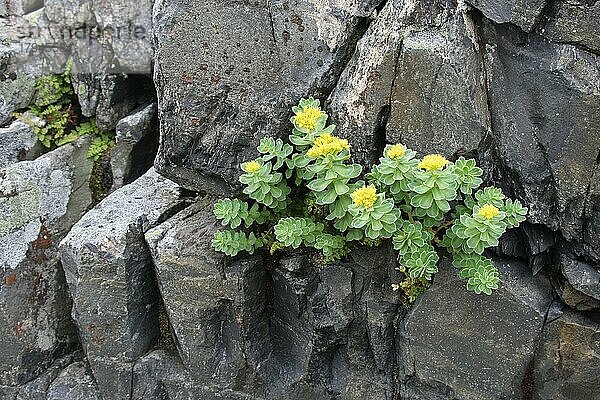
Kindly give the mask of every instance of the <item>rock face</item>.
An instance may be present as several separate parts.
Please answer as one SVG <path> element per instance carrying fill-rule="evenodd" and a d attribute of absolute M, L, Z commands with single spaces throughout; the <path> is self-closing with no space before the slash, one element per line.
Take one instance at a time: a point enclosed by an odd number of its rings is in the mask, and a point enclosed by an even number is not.
<path fill-rule="evenodd" d="M 433 286 L 420 298 L 404 320 L 399 342 L 404 369 L 401 390 L 401 398 L 420 399 L 457 398 L 462 399 L 521 398 L 526 369 L 531 360 L 552 300 L 550 283 L 541 277 L 532 277 L 526 265 L 516 261 L 496 259 L 495 264 L 500 272 L 502 287 L 490 297 L 481 297 L 464 289 L 464 283 L 457 276 L 456 270 L 446 264 L 436 276 Z M 499 353 L 507 356 L 498 357 Z"/>
<path fill-rule="evenodd" d="M 260 255 L 232 262 L 212 249 L 210 241 L 218 225 L 211 211 L 212 198 L 208 197 L 148 232 L 146 236 L 156 265 L 159 284 L 181 358 L 198 389 L 223 393 L 240 392 L 235 398 L 321 399 L 330 395 L 348 399 L 374 399 L 391 398 L 394 392 L 393 369 L 395 362 L 393 352 L 395 327 L 401 311 L 397 296 L 392 293 L 389 275 L 393 267 L 393 255 L 387 250 L 379 249 L 380 260 L 374 267 L 371 261 L 375 254 L 357 255 L 358 260 L 319 269 L 304 255 L 293 256 L 276 261 Z"/>
<path fill-rule="evenodd" d="M 16 162 L 26 160 L 31 160 L 42 154 L 42 145 L 37 141 L 37 137 L 30 126 L 21 121 L 14 121 L 11 125 L 5 128 L 0 128 L 0 168 L 5 167 Z"/>
<path fill-rule="evenodd" d="M 152 103 L 140 108 L 130 115 L 120 120 L 116 126 L 116 145 L 111 149 L 110 153 L 113 182 L 113 188 L 118 188 L 133 181 L 149 169 L 153 164 L 158 145 L 158 131 L 157 108 L 156 103 Z"/>
<path fill-rule="evenodd" d="M 133 3 L 125 1 L 56 0 L 45 0 L 44 11 L 50 29 L 61 34 L 52 36 L 52 40 L 69 49 L 72 53 L 76 68 L 81 72 L 99 74 L 113 73 L 138 74 L 150 74 L 152 62 L 151 26 L 152 0 L 143 0 Z M 88 31 L 81 32 L 82 27 Z"/>
<path fill-rule="evenodd" d="M 488 72 L 489 97 L 492 111 L 493 130 L 496 136 L 501 160 L 506 170 L 506 178 L 511 177 L 514 182 L 514 189 L 530 208 L 529 220 L 560 231 L 567 240 L 582 240 L 582 228 L 585 223 L 585 206 L 600 147 L 600 138 L 596 128 L 600 122 L 600 77 L 597 73 L 600 63 L 599 57 L 571 46 L 550 44 L 537 35 L 524 36 L 513 29 L 505 29 L 489 25 L 485 31 L 487 48 L 486 65 Z M 538 93 L 552 93 L 541 98 Z M 515 57 L 519 62 L 511 62 Z"/>
<path fill-rule="evenodd" d="M 162 139 L 156 164 L 157 170 L 187 188 L 222 193 L 228 192 L 237 185 L 239 163 L 255 156 L 254 151 L 259 139 L 266 136 L 282 136 L 288 129 L 289 108 L 302 96 L 314 94 L 320 97 L 332 89 L 345 59 L 352 54 L 353 44 L 364 28 L 364 21 L 374 10 L 378 2 L 365 0 L 350 2 L 338 0 L 328 3 L 305 0 L 290 2 L 278 1 L 273 3 L 262 0 L 252 3 L 233 1 L 208 1 L 197 7 L 191 7 L 189 0 L 158 0 L 154 7 L 154 32 L 157 42 L 155 61 L 155 80 L 158 90 Z"/>
<path fill-rule="evenodd" d="M 577 0 L 569 0 L 571 1 L 559 2 L 554 4 L 553 16 L 549 20 L 542 33 L 551 40 L 555 42 L 576 44 L 588 49 L 597 54 L 600 52 L 600 32 L 598 28 L 600 27 L 600 4 L 597 2 L 589 2 Z"/>
<path fill-rule="evenodd" d="M 62 0 L 30 1 L 0 1 L 0 14 L 9 39 L 16 33 L 17 16 L 35 10 L 27 19 L 45 29 L 51 26 L 121 28 L 90 43 L 73 40 L 73 84 L 82 115 L 95 118 L 101 129 L 116 131 L 116 145 L 94 170 L 112 171 L 112 194 L 95 206 L 89 189 L 92 164 L 85 156 L 86 140 L 37 156 L 31 132 L 18 122 L 0 129 L 0 259 L 0 398 L 12 400 L 274 400 L 478 400 L 501 399 L 546 400 L 598 400 L 600 345 L 600 23 L 599 2 L 592 0 L 471 0 L 452 2 L 437 0 L 205 0 L 108 1 Z M 528 222 L 504 236 L 499 247 L 490 251 L 503 279 L 500 289 L 489 297 L 468 292 L 452 267 L 443 260 L 432 287 L 410 308 L 390 284 L 398 282 L 396 254 L 387 241 L 374 248 L 358 248 L 342 261 L 326 266 L 306 250 L 225 257 L 211 248 L 212 235 L 220 227 L 211 210 L 220 195 L 238 193 L 239 164 L 257 156 L 255 147 L 261 137 L 285 137 L 290 130 L 290 107 L 306 96 L 319 97 L 341 136 L 349 140 L 354 158 L 368 168 L 387 144 L 401 142 L 420 153 L 474 157 L 483 168 L 486 183 L 494 183 L 529 208 Z M 0 126 L 10 122 L 12 113 L 31 104 L 34 80 L 23 72 L 40 72 L 39 59 L 18 53 L 14 42 L 0 48 Z M 158 99 L 152 94 L 152 63 Z M 45 59 L 58 64 L 64 53 Z"/>
<path fill-rule="evenodd" d="M 0 335 L 3 349 L 0 353 L 0 385 L 17 386 L 34 379 L 57 358 L 69 351 L 77 343 L 76 332 L 70 318 L 71 301 L 66 290 L 66 284 L 58 253 L 58 244 L 91 203 L 91 195 L 88 184 L 92 164 L 85 156 L 89 140 L 84 140 L 72 145 L 66 145 L 35 160 L 16 163 L 0 171 L 0 260 L 2 264 L 2 289 L 0 293 L 0 306 L 1 312 Z"/>
<path fill-rule="evenodd" d="M 0 126 L 6 124 L 11 118 L 14 111 L 27 107 L 33 99 L 35 81 L 31 77 L 21 73 L 15 73 L 14 76 L 9 76 L 9 78 L 0 82 Z M 0 63 L 0 67 L 4 68 L 4 59 Z"/>
<path fill-rule="evenodd" d="M 70 291 L 74 304 L 73 313 L 79 328 L 80 338 L 88 360 L 105 398 L 125 398 L 131 387 L 131 370 L 134 362 L 154 345 L 160 335 L 158 316 L 160 297 L 157 290 L 153 267 L 143 236 L 148 229 L 179 204 L 179 190 L 176 184 L 158 176 L 153 169 L 138 180 L 114 192 L 74 225 L 69 234 L 60 244 L 61 257 Z"/>
<path fill-rule="evenodd" d="M 540 18 L 543 10 L 549 0 L 531 0 L 527 1 L 509 0 L 505 1 L 483 0 L 469 0 L 468 2 L 474 7 L 482 12 L 486 17 L 499 24 L 510 23 L 520 27 L 524 32 L 529 32 L 533 29 Z"/>
<path fill-rule="evenodd" d="M 558 400 L 569 399 L 600 399 L 598 391 L 598 378 L 600 374 L 600 364 L 598 360 L 600 353 L 600 324 L 594 322 L 571 311 L 566 311 L 561 317 L 551 322 L 546 326 L 535 361 L 535 369 L 534 382 L 536 395 L 532 398 L 537 400 L 548 399 Z"/>

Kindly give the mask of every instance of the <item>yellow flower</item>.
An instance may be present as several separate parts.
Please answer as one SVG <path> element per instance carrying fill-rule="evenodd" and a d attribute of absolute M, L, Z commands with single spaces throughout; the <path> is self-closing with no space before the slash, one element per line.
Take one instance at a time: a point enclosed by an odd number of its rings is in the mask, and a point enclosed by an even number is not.
<path fill-rule="evenodd" d="M 406 151 L 406 149 L 403 145 L 399 144 L 394 144 L 396 145 L 391 146 L 387 152 L 387 157 L 391 159 L 394 159 L 403 157 Z"/>
<path fill-rule="evenodd" d="M 446 158 L 439 154 L 431 154 L 425 156 L 421 161 L 418 166 L 420 168 L 427 170 L 427 171 L 438 170 L 442 168 L 450 162 Z"/>
<path fill-rule="evenodd" d="M 313 145 L 308 151 L 307 154 L 310 157 L 315 158 L 320 156 L 324 156 L 328 154 L 336 154 L 344 150 L 348 150 L 350 147 L 347 140 L 336 137 L 326 133 L 318 137 L 314 140 Z"/>
<path fill-rule="evenodd" d="M 498 208 L 490 204 L 485 205 L 479 209 L 478 214 L 479 215 L 486 219 L 491 219 L 495 217 L 500 212 Z"/>
<path fill-rule="evenodd" d="M 356 190 L 350 195 L 352 199 L 354 204 L 358 206 L 362 206 L 366 208 L 371 208 L 377 200 L 377 196 L 376 189 L 372 186 L 364 186 Z"/>
<path fill-rule="evenodd" d="M 248 162 L 244 165 L 243 169 L 247 172 L 250 173 L 254 173 L 260 169 L 261 167 L 260 163 L 259 163 L 255 160 Z"/>
<path fill-rule="evenodd" d="M 296 125 L 301 128 L 305 129 L 311 132 L 315 129 L 316 125 L 318 119 L 325 114 L 317 107 L 310 106 L 303 109 L 300 113 L 296 115 L 295 120 Z"/>

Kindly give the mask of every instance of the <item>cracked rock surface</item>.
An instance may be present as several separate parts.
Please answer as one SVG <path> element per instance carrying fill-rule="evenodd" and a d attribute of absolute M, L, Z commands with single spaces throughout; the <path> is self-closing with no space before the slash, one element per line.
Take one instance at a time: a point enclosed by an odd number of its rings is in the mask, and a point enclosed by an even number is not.
<path fill-rule="evenodd" d="M 135 3 L 46 0 L 42 15 L 46 22 L 123 24 L 130 20 L 145 28 L 149 38 L 137 47 L 116 39 L 102 49 L 75 47 L 79 58 L 105 67 L 113 61 L 135 72 L 127 76 L 72 73 L 81 114 L 96 118 L 101 129 L 116 129 L 117 144 L 103 161 L 111 175 L 110 195 L 96 205 L 90 189 L 92 162 L 85 157 L 87 139 L 38 155 L 31 131 L 11 119 L 11 112 L 27 107 L 33 96 L 32 80 L 10 72 L 11 55 L 0 60 L 0 71 L 8 77 L 0 82 L 0 217 L 0 311 L 0 398 L 11 400 L 330 400 L 600 400 L 600 30 L 600 2 L 592 0 L 464 0 L 255 0 L 160 0 Z M 324 266 L 307 250 L 226 257 L 211 248 L 212 235 L 221 227 L 211 211 L 219 196 L 239 194 L 239 164 L 259 155 L 254 149 L 261 137 L 287 137 L 291 106 L 309 95 L 320 99 L 340 135 L 350 142 L 354 159 L 366 166 L 377 160 L 386 144 L 402 142 L 422 155 L 437 152 L 451 159 L 473 156 L 484 171 L 485 184 L 495 184 L 530 209 L 526 223 L 507 233 L 490 253 L 503 282 L 491 297 L 469 293 L 443 256 L 433 285 L 410 307 L 390 285 L 398 281 L 396 254 L 387 241 L 377 247 L 356 249 L 344 260 Z M 41 8 L 41 2 L 0 1 L 0 14 Z M 157 99 L 147 90 L 152 66 Z"/>

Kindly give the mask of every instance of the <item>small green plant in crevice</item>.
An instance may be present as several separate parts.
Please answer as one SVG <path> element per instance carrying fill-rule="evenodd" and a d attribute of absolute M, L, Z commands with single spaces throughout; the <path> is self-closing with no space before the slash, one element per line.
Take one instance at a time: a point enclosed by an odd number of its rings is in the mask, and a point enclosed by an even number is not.
<path fill-rule="evenodd" d="M 236 199 L 222 199 L 215 204 L 214 213 L 224 226 L 232 228 L 216 232 L 213 247 L 232 257 L 244 250 L 251 254 L 261 247 L 272 253 L 286 249 L 297 249 L 302 246 L 321 251 L 325 263 L 342 258 L 357 244 L 374 246 L 391 239 L 394 249 L 398 251 L 400 281 L 392 285 L 394 290 L 401 290 L 412 303 L 430 284 L 438 270 L 439 252 L 443 249 L 451 255 L 459 276 L 465 279 L 468 290 L 489 295 L 499 284 L 499 274 L 491 261 L 483 256 L 484 249 L 498 245 L 499 237 L 508 229 L 516 227 L 524 220 L 527 211 L 518 200 L 507 199 L 496 187 L 480 188 L 482 171 L 473 160 L 461 157 L 453 163 L 437 153 L 418 159 L 415 152 L 401 144 L 387 145 L 378 163 L 359 181 L 363 166 L 350 162 L 350 146 L 347 140 L 333 136 L 335 125 L 327 125 L 328 116 L 321 108 L 318 99 L 301 99 L 299 106 L 293 107 L 292 130 L 288 144 L 279 139 L 265 138 L 260 141 L 258 158 L 241 164 L 242 174 L 239 180 L 244 186 L 243 197 Z"/>
<path fill-rule="evenodd" d="M 36 78 L 35 89 L 35 98 L 34 102 L 25 113 L 17 113 L 17 117 L 31 126 L 37 136 L 40 143 L 48 149 L 56 148 L 74 141 L 83 136 L 90 135 L 94 136 L 88 152 L 88 157 L 97 161 L 114 143 L 114 133 L 101 131 L 97 126 L 94 119 L 83 118 L 78 111 L 78 107 L 71 83 L 70 73 L 72 64 L 68 62 L 63 73 L 44 76 Z"/>

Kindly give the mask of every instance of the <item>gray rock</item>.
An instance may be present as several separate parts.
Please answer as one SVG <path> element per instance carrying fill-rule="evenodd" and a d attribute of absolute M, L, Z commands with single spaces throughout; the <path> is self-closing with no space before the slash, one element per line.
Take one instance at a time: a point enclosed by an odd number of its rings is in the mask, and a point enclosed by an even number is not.
<path fill-rule="evenodd" d="M 414 16 L 414 20 L 409 27 L 410 33 L 404 37 L 395 69 L 395 79 L 390 93 L 391 109 L 386 129 L 386 141 L 393 143 L 402 143 L 422 154 L 440 153 L 454 159 L 461 155 L 471 155 L 477 150 L 482 139 L 490 130 L 482 60 L 479 50 L 479 38 L 474 28 L 474 23 L 468 14 L 464 14 L 445 3 L 445 7 L 431 6 L 431 10 L 423 10 Z"/>
<path fill-rule="evenodd" d="M 45 0 L 45 14 L 49 24 L 57 32 L 61 32 L 62 36 L 56 35 L 51 39 L 71 52 L 78 72 L 98 74 L 118 73 L 150 75 L 152 68 L 151 19 L 153 1 L 144 0 L 133 3 L 126 1 L 57 0 Z M 76 30 L 82 26 L 88 28 L 87 32 Z"/>
<path fill-rule="evenodd" d="M 6 80 L 0 81 L 0 126 L 6 124 L 12 117 L 12 113 L 17 110 L 27 107 L 33 99 L 34 91 L 35 79 L 22 73 L 16 73 L 13 77 Z"/>
<path fill-rule="evenodd" d="M 158 0 L 154 7 L 154 34 L 157 42 L 154 77 L 158 88 L 161 141 L 155 165 L 158 171 L 187 188 L 225 194 L 238 187 L 239 163 L 257 155 L 254 149 L 260 138 L 267 136 L 281 136 L 290 131 L 291 106 L 310 93 L 319 97 L 333 88 L 345 60 L 352 53 L 352 43 L 363 28 L 361 24 L 373 11 L 379 1 L 363 0 L 350 2 L 337 0 L 327 3 L 304 0 L 293 2 L 269 2 L 262 0 L 252 4 L 232 0 L 222 1 L 210 0 L 197 7 L 191 7 L 189 0 Z"/>
<path fill-rule="evenodd" d="M 393 392 L 394 346 L 394 330 L 401 311 L 397 295 L 392 292 L 390 277 L 396 260 L 387 248 L 380 249 L 359 260 L 364 266 L 355 262 L 317 267 L 303 254 L 278 260 L 258 255 L 248 258 L 230 260 L 213 250 L 210 243 L 214 232 L 219 226 L 211 211 L 214 198 L 207 197 L 145 234 L 155 262 L 160 287 L 180 355 L 195 387 L 205 386 L 217 394 L 223 395 L 233 390 L 254 398 L 272 398 L 317 400 L 334 396 L 344 399 L 374 399 L 391 398 Z"/>
<path fill-rule="evenodd" d="M 87 117 L 95 117 L 101 91 L 100 84 L 100 76 L 91 74 L 85 74 L 74 71 L 71 74 L 71 80 L 74 91 L 74 93 L 81 108 L 81 113 Z"/>
<path fill-rule="evenodd" d="M 597 53 L 600 53 L 600 4 L 597 2 L 591 2 L 583 0 L 570 0 L 568 1 L 555 2 L 557 9 L 549 19 L 544 28 L 543 33 L 547 38 L 555 42 L 577 44 Z"/>
<path fill-rule="evenodd" d="M 497 259 L 493 261 L 499 270 L 502 282 L 499 290 L 488 296 L 467 292 L 464 281 L 458 278 L 456 269 L 443 262 L 433 284 L 417 302 L 404 320 L 398 346 L 404 370 L 400 379 L 400 397 L 414 399 L 440 399 L 455 398 L 460 399 L 521 398 L 521 383 L 524 378 L 524 371 L 532 356 L 551 302 L 551 288 L 547 280 L 539 276 L 532 277 L 527 266 L 520 262 Z"/>
<path fill-rule="evenodd" d="M 160 334 L 158 318 L 159 295 L 151 259 L 143 238 L 144 233 L 167 213 L 179 204 L 179 190 L 176 184 L 159 176 L 152 169 L 136 181 L 114 192 L 79 220 L 60 244 L 61 257 L 70 291 L 74 303 L 73 314 L 78 326 L 81 341 L 94 375 L 105 398 L 124 398 L 131 388 L 131 369 L 135 360 L 145 353 L 154 345 Z"/>
<path fill-rule="evenodd" d="M 0 128 L 0 168 L 4 167 L 19 161 L 34 159 L 42 153 L 43 149 L 42 145 L 39 143 L 36 135 L 33 131 L 32 127 L 21 121 L 15 121 L 8 127 L 4 128 Z"/>
<path fill-rule="evenodd" d="M 96 383 L 87 363 L 83 361 L 79 361 L 71 364 L 63 370 L 60 374 L 52 383 L 48 390 L 46 400 L 101 400 Z"/>
<path fill-rule="evenodd" d="M 160 291 L 172 326 L 176 344 L 183 363 L 190 372 L 196 384 L 224 388 L 234 388 L 237 382 L 241 382 L 246 373 L 243 352 L 243 317 L 253 314 L 243 311 L 248 307 L 257 308 L 261 289 L 255 281 L 263 282 L 264 270 L 257 258 L 226 265 L 224 256 L 211 248 L 211 238 L 219 225 L 212 213 L 214 199 L 206 198 L 145 234 L 156 268 Z M 247 284 L 246 281 L 254 275 L 258 275 Z M 250 326 L 258 328 L 258 324 Z"/>
<path fill-rule="evenodd" d="M 139 105 L 150 101 L 152 94 L 149 93 L 149 83 L 143 77 L 139 77 L 120 75 L 108 75 L 100 77 L 100 92 L 98 95 L 98 104 L 96 110 L 96 121 L 99 128 L 108 131 L 113 130 L 121 119 L 126 117 L 132 113 Z"/>
<path fill-rule="evenodd" d="M 151 103 L 135 111 L 130 115 L 120 120 L 116 126 L 116 143 L 110 151 L 111 166 L 113 181 L 113 190 L 133 181 L 149 169 L 153 164 L 158 145 L 158 131 L 157 108 L 156 103 Z"/>
<path fill-rule="evenodd" d="M 63 369 L 67 367 L 72 363 L 81 359 L 82 355 L 80 351 L 68 354 L 56 360 L 40 375 L 34 379 L 20 386 L 12 387 L 0 386 L 0 398 L 8 400 L 47 400 L 47 393 L 50 386 L 59 375 Z"/>
<path fill-rule="evenodd" d="M 600 163 L 597 163 L 595 171 L 590 180 L 587 198 L 585 205 L 585 220 L 583 234 L 583 246 L 585 253 L 589 255 L 598 262 L 600 262 Z"/>
<path fill-rule="evenodd" d="M 38 376 L 57 358 L 69 351 L 77 341 L 76 332 L 70 318 L 71 301 L 68 295 L 64 274 L 58 255 L 58 244 L 91 203 L 91 195 L 88 184 L 92 166 L 86 155 L 89 139 L 61 147 L 33 161 L 23 161 L 0 170 L 0 262 L 2 268 L 2 289 L 0 293 L 0 342 L 2 349 L 0 353 L 0 385 L 15 386 L 22 384 Z"/>
<path fill-rule="evenodd" d="M 332 121 L 336 124 L 338 135 L 350 140 L 353 158 L 360 161 L 375 161 L 380 155 L 382 142 L 385 142 L 384 126 L 389 112 L 391 90 L 394 79 L 397 59 L 403 37 L 407 35 L 405 21 L 414 15 L 411 10 L 415 5 L 414 1 L 389 0 L 362 38 L 358 41 L 354 55 L 342 73 L 338 82 L 328 100 Z"/>
<path fill-rule="evenodd" d="M 541 15 L 548 0 L 528 0 L 524 1 L 514 0 L 501 1 L 493 0 L 467 0 L 468 3 L 479 10 L 488 18 L 499 24 L 507 23 L 511 23 L 520 27 L 523 31 L 528 32 L 532 31 L 540 19 Z"/>
<path fill-rule="evenodd" d="M 600 300 L 600 268 L 597 266 L 595 267 L 581 261 L 575 260 L 563 255 L 561 258 L 561 270 L 563 274 L 575 289 L 597 300 Z"/>
<path fill-rule="evenodd" d="M 535 358 L 535 367 L 532 384 L 534 389 L 532 399 L 539 400 L 564 400 L 585 399 L 596 400 L 600 399 L 600 392 L 598 392 L 598 378 L 600 374 L 600 364 L 597 360 L 600 356 L 600 324 L 568 310 L 560 318 L 548 323 L 545 327 L 540 346 Z"/>
<path fill-rule="evenodd" d="M 483 86 L 483 67 L 474 23 L 470 16 L 459 11 L 449 2 L 389 1 L 359 43 L 353 58 L 347 66 L 329 100 L 340 135 L 351 141 L 353 155 L 357 160 L 372 163 L 380 156 L 385 143 L 402 143 L 422 153 L 440 153 L 451 156 L 473 152 L 490 129 L 486 95 Z"/>
<path fill-rule="evenodd" d="M 583 311 L 589 311 L 597 309 L 600 309 L 600 301 L 588 296 L 577 290 L 566 280 L 557 290 L 558 294 L 564 303 L 576 310 Z"/>
<path fill-rule="evenodd" d="M 543 224 L 555 231 L 559 230 L 566 240 L 582 241 L 583 227 L 593 215 L 585 215 L 586 201 L 590 205 L 589 187 L 594 184 L 593 173 L 596 165 L 600 140 L 596 127 L 600 124 L 600 76 L 596 73 L 600 65 L 600 58 L 572 46 L 551 44 L 535 34 L 525 36 L 508 26 L 494 26 L 487 23 L 484 33 L 490 108 L 499 157 L 495 168 L 500 170 L 501 181 L 507 182 L 529 209 L 528 218 L 530 222 Z"/>

